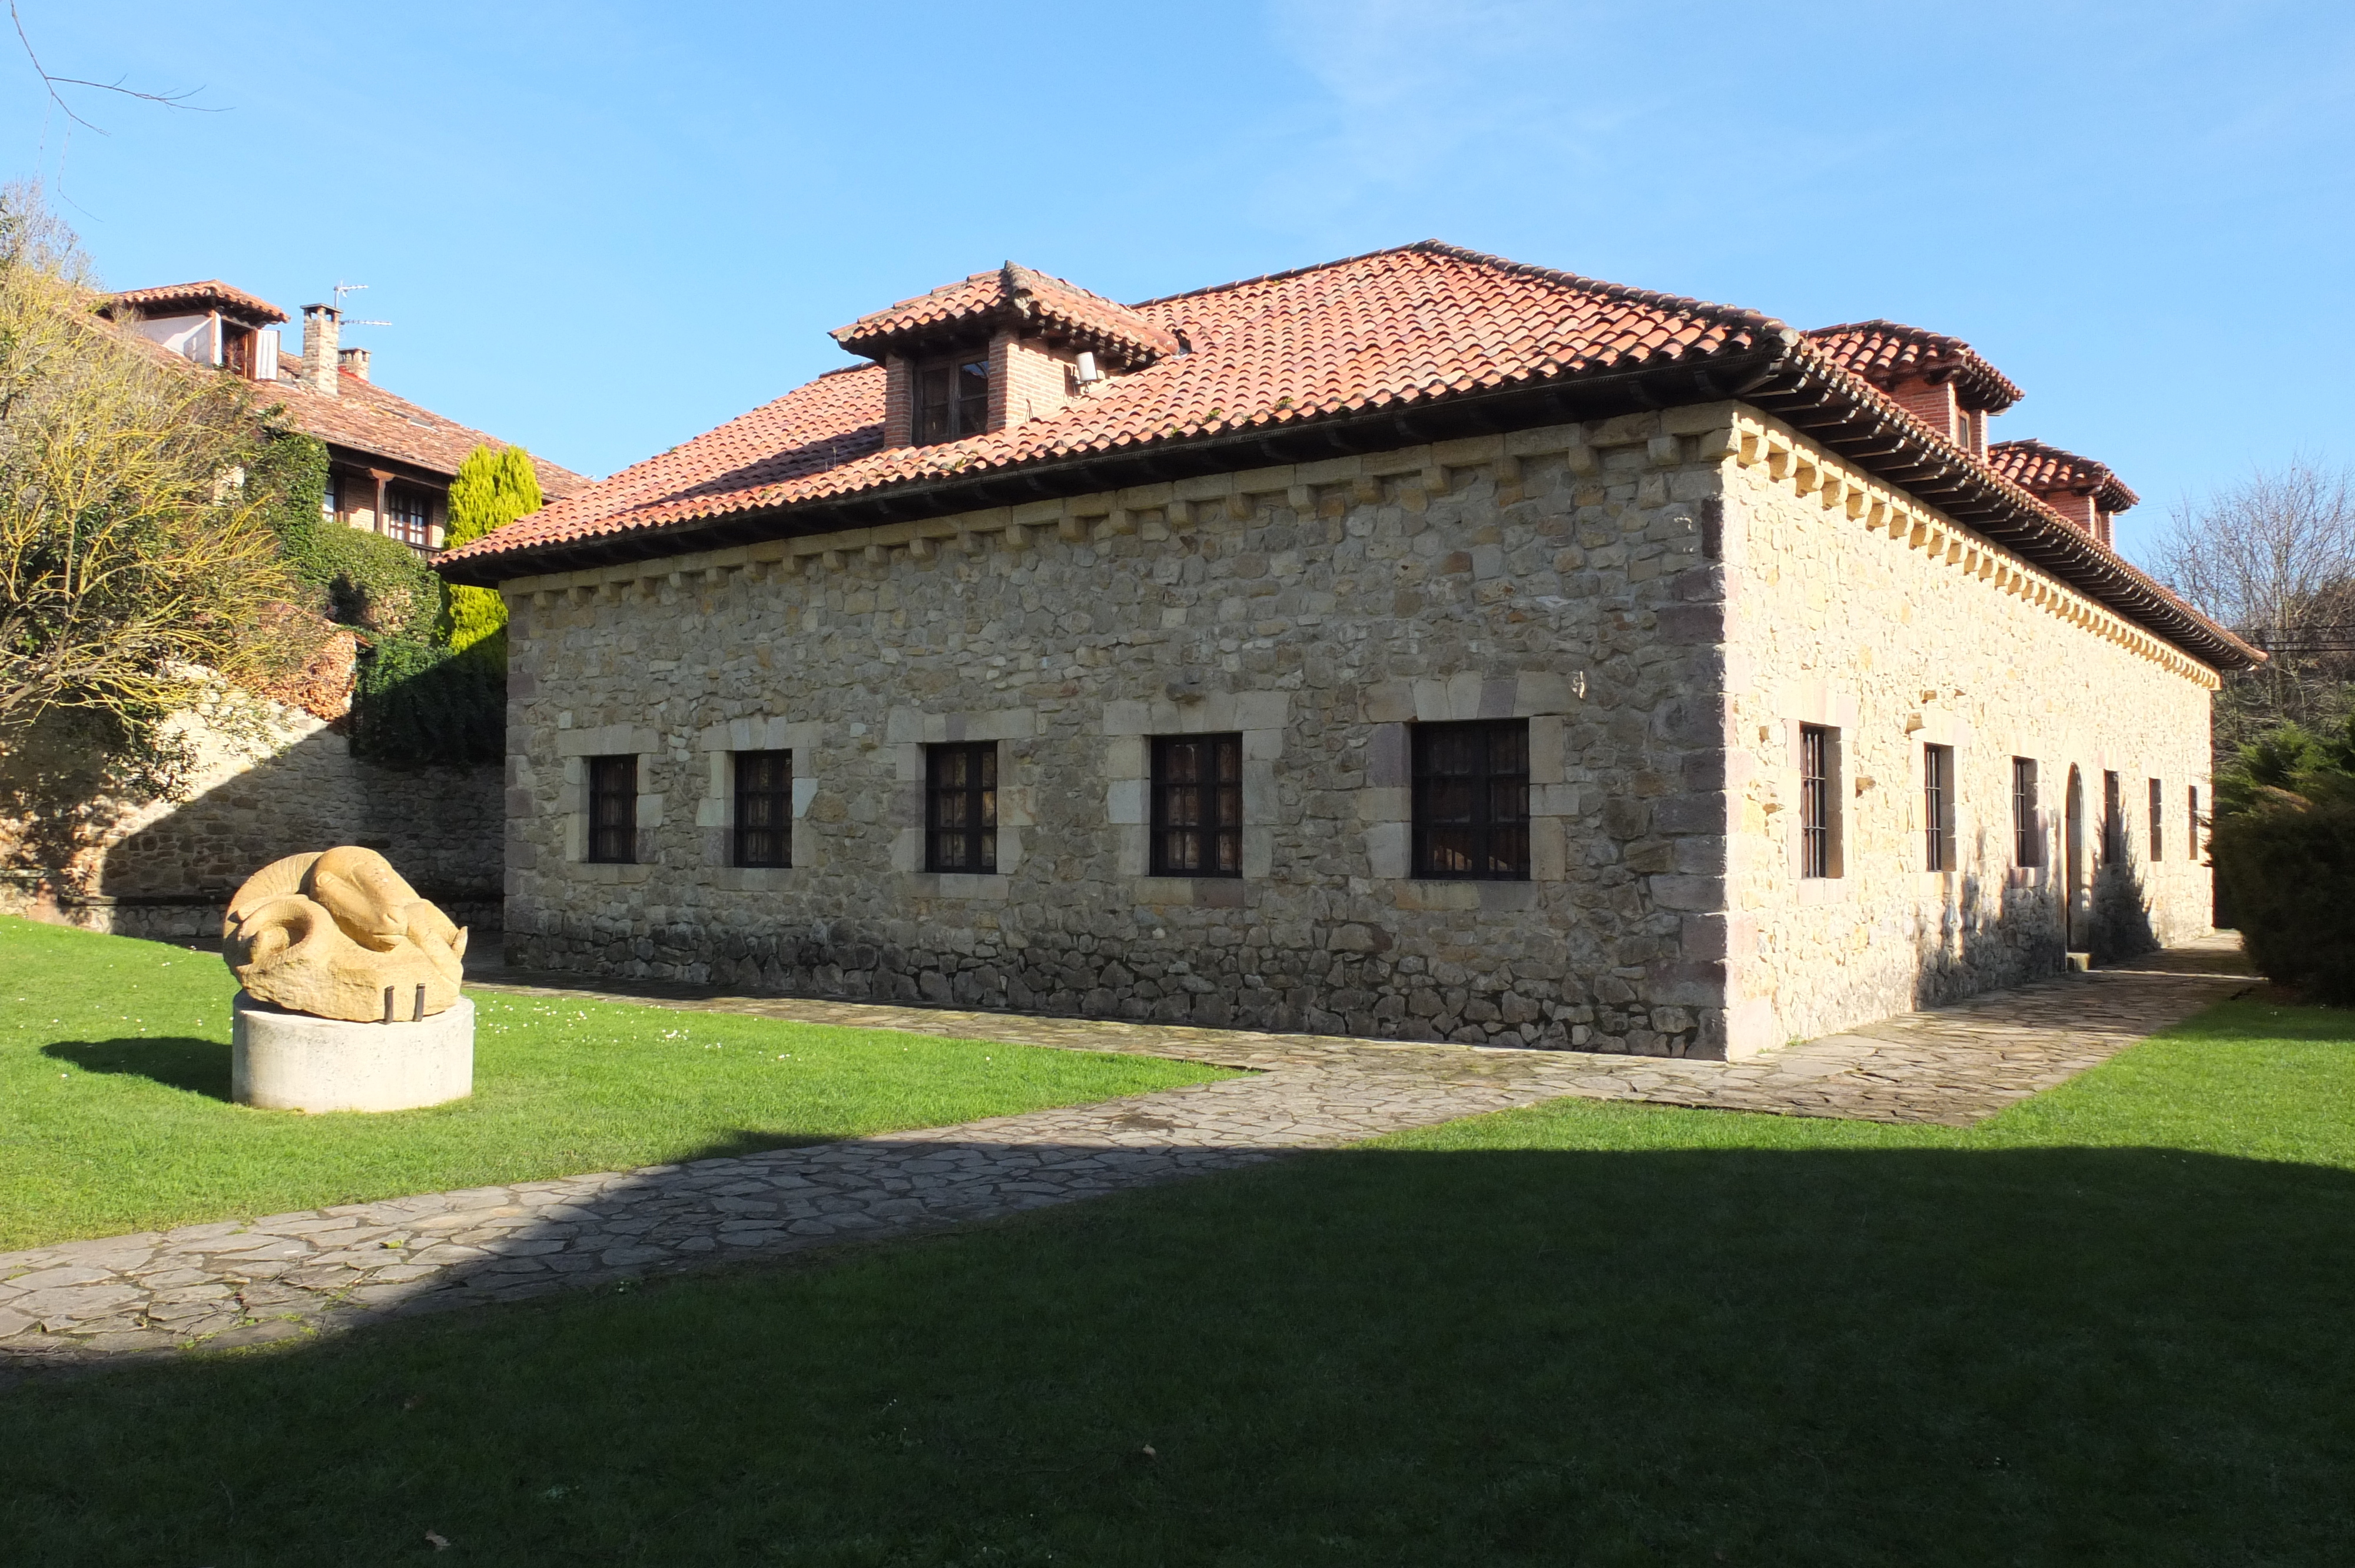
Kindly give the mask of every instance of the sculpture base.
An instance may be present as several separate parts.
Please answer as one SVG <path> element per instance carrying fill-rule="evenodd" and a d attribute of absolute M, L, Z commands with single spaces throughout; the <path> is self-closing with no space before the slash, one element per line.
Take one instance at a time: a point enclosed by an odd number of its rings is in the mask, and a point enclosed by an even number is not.
<path fill-rule="evenodd" d="M 471 1096 L 474 1011 L 471 1000 L 462 997 L 452 1008 L 421 1021 L 387 1023 L 345 1022 L 288 1012 L 239 991 L 233 1008 L 231 1098 L 238 1103 L 266 1108 L 314 1112 L 400 1110 L 442 1104 Z"/>

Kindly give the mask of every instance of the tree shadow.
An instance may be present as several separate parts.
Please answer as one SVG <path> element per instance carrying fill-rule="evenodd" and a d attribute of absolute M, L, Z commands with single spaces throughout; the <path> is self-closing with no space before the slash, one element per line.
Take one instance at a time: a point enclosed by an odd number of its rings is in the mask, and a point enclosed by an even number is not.
<path fill-rule="evenodd" d="M 120 1037 L 104 1041 L 60 1041 L 41 1046 L 41 1054 L 94 1073 L 144 1077 L 165 1086 L 229 1103 L 231 1092 L 231 1048 L 228 1043 L 185 1036 Z"/>
<path fill-rule="evenodd" d="M 491 1560 L 521 1564 L 607 1560 L 627 1540 L 637 1561 L 1250 1563 L 1334 1561 L 1976 1563 L 2343 1562 L 2355 1534 L 2342 1500 L 2355 1363 L 2339 1335 L 2355 1186 L 2348 1171 L 2158 1149 L 1764 1148 L 1732 1145 L 1664 1150 L 1354 1150 L 1306 1155 L 1220 1181 L 1171 1185 L 802 1266 L 566 1293 L 549 1305 L 371 1327 L 264 1358 L 189 1358 L 14 1395 L 23 1536 L 42 1561 L 394 1561 L 434 1531 Z M 466 1271 L 485 1281 L 677 1183 L 649 1171 L 582 1202 L 561 1225 L 519 1229 Z M 823 1175 L 823 1156 L 773 1154 L 702 1172 L 741 1197 L 754 1164 L 805 1182 Z M 1025 1149 L 1043 1166 L 1103 1159 L 1101 1146 Z M 924 1147 L 932 1157 L 1007 1153 L 981 1142 Z"/>

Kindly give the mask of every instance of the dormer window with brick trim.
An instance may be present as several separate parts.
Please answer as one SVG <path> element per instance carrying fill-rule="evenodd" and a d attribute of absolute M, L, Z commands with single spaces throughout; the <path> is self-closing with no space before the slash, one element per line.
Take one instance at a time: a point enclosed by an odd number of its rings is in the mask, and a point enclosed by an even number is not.
<path fill-rule="evenodd" d="M 2082 531 L 2105 546 L 2113 546 L 2115 515 L 2138 503 L 2139 497 L 2104 464 L 2030 439 L 1996 443 L 1987 452 L 1988 464 L 2000 475 L 2030 493 Z"/>
<path fill-rule="evenodd" d="M 1878 320 L 1815 329 L 1805 335 L 1843 369 L 1881 389 L 1906 411 L 1962 450 L 1982 457 L 1987 450 L 1987 420 L 2018 402 L 2022 391 L 1963 341 L 1893 322 Z"/>
<path fill-rule="evenodd" d="M 960 354 L 922 363 L 914 366 L 911 445 L 933 444 L 979 434 L 990 428 L 991 365 L 986 349 L 980 354 Z"/>
<path fill-rule="evenodd" d="M 832 334 L 847 349 L 886 366 L 884 446 L 890 448 L 960 440 L 1053 416 L 1091 395 L 1091 387 L 1137 371 L 1180 349 L 1175 334 L 1124 306 L 1056 279 L 1010 262 L 862 318 Z"/>

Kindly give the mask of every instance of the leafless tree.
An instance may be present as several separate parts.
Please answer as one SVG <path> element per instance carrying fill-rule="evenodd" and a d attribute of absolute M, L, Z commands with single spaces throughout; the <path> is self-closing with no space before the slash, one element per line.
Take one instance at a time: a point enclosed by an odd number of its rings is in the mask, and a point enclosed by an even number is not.
<path fill-rule="evenodd" d="M 189 101 L 201 88 L 173 93 L 152 92 L 126 86 L 124 79 L 103 82 L 53 74 L 41 61 L 27 33 L 16 0 L 7 0 L 11 20 L 26 57 L 40 79 L 49 100 L 70 122 L 104 135 L 104 131 L 77 111 L 60 90 L 69 86 L 109 93 L 164 107 L 213 112 Z"/>
<path fill-rule="evenodd" d="M 250 397 L 232 379 L 180 362 L 97 318 L 71 238 L 22 185 L 0 194 L 0 758 L 48 719 L 81 717 L 147 777 L 167 781 L 175 758 L 165 720 L 202 699 L 215 679 L 253 683 L 282 652 L 269 629 L 276 608 L 298 598 L 259 498 L 243 481 L 264 433 Z"/>
<path fill-rule="evenodd" d="M 2197 503 L 2179 503 L 2158 545 L 2154 574 L 2185 599 L 2272 655 L 2266 666 L 2231 678 L 2219 708 L 2217 744 L 2226 753 L 2254 736 L 2287 721 L 2308 726 L 2336 721 L 2355 705 L 2355 474 L 2300 455 L 2276 470 L 2261 469 Z"/>

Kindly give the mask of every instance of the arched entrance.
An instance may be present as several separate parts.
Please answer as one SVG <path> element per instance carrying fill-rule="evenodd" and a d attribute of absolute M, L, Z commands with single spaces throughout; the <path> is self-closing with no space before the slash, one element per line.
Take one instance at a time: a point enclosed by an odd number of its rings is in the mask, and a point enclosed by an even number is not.
<path fill-rule="evenodd" d="M 2090 903 L 2087 893 L 2083 796 L 2082 777 L 2079 768 L 2073 764 L 2068 773 L 2065 801 L 2064 853 L 2066 877 L 2063 924 L 2067 949 L 2083 951 L 2090 936 Z"/>

